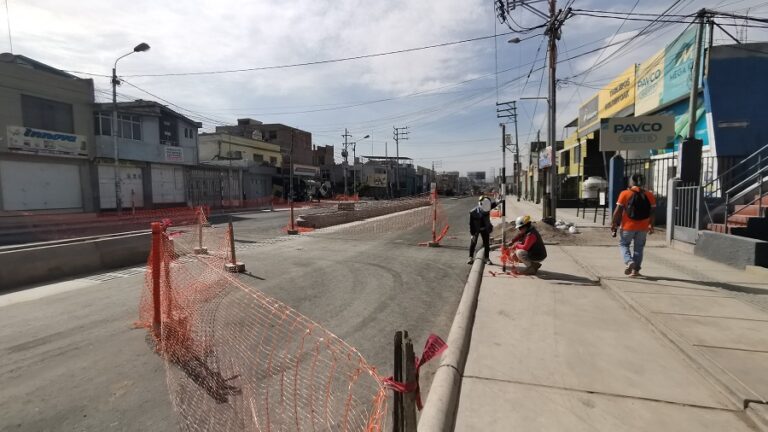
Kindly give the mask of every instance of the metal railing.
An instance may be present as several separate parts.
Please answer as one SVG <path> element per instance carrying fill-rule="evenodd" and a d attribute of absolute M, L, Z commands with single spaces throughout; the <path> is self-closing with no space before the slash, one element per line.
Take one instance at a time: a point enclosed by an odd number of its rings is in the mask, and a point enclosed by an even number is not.
<path fill-rule="evenodd" d="M 677 155 L 669 155 L 664 157 L 643 159 L 626 159 L 624 171 L 627 181 L 633 174 L 642 174 L 646 180 L 646 187 L 654 192 L 657 197 L 665 198 L 667 194 L 667 184 L 668 180 L 674 178 L 677 173 Z M 701 179 L 701 184 L 710 182 L 717 177 L 718 171 L 732 164 L 733 158 L 727 157 L 705 156 L 702 159 Z"/>
<path fill-rule="evenodd" d="M 684 184 L 675 189 L 675 194 L 674 201 L 675 205 L 674 218 L 674 226 L 683 227 L 697 230 L 700 228 L 701 186 L 694 184 Z"/>
<path fill-rule="evenodd" d="M 727 231 L 729 217 L 738 214 L 757 201 L 759 208 L 758 216 L 763 214 L 762 199 L 766 192 L 763 185 L 768 175 L 768 145 L 766 145 L 739 162 L 734 164 L 717 177 L 702 185 L 704 196 L 710 199 L 705 200 L 705 207 L 710 223 L 717 223 L 721 214 Z M 730 212 L 732 206 L 738 204 L 744 205 L 733 212 Z M 749 193 L 756 193 L 754 199 L 748 200 Z"/>

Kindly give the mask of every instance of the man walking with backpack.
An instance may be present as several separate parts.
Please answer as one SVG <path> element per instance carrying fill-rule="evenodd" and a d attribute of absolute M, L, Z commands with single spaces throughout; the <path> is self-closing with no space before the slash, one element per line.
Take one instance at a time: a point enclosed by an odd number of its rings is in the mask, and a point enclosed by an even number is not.
<path fill-rule="evenodd" d="M 653 234 L 654 230 L 656 201 L 653 193 L 643 189 L 644 183 L 644 177 L 640 174 L 633 174 L 630 180 L 630 187 L 620 193 L 615 211 L 613 215 L 611 228 L 612 236 L 616 237 L 619 228 L 619 246 L 625 262 L 624 274 L 634 277 L 640 276 L 640 272 L 643 258 L 643 251 L 646 241 L 647 234 Z"/>

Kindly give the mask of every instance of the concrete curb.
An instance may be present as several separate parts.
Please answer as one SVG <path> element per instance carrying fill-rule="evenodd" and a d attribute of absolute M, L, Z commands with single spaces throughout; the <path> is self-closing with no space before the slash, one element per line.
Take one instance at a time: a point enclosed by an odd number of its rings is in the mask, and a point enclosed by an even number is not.
<path fill-rule="evenodd" d="M 462 377 L 469 350 L 477 303 L 485 265 L 482 259 L 482 249 L 477 253 L 452 324 L 447 341 L 448 348 L 442 355 L 440 365 L 435 374 L 424 409 L 421 414 L 417 429 L 421 432 L 448 432 L 454 429 L 456 413 L 458 406 Z"/>
<path fill-rule="evenodd" d="M 651 329 L 674 348 L 678 350 L 686 361 L 691 366 L 708 382 L 724 396 L 727 400 L 733 404 L 735 409 L 745 410 L 747 403 L 742 393 L 754 393 L 746 386 L 721 367 L 714 361 L 690 345 L 682 336 L 653 316 L 652 312 L 637 302 L 621 290 L 614 281 L 600 277 L 598 273 L 590 266 L 568 252 L 563 251 L 583 267 L 585 271 L 591 274 L 599 280 L 601 286 L 614 296 L 617 300 L 648 324 Z"/>

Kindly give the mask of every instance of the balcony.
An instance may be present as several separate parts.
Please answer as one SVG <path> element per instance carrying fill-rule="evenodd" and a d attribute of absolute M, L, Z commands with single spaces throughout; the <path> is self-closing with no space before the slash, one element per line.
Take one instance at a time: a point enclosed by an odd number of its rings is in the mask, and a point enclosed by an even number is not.
<path fill-rule="evenodd" d="M 118 138 L 119 152 L 119 158 L 122 160 L 130 160 L 148 162 L 173 164 L 188 165 L 195 165 L 197 162 L 197 149 L 193 147 L 180 147 L 157 144 L 121 138 Z M 112 137 L 106 136 L 95 136 L 96 150 L 96 157 L 112 159 L 114 158 L 113 144 Z"/>

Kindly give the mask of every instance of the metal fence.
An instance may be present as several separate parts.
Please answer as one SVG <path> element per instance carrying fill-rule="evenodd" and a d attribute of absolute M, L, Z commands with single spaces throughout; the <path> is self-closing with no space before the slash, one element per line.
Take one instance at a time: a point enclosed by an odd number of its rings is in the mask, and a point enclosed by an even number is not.
<path fill-rule="evenodd" d="M 625 183 L 633 174 L 641 174 L 645 176 L 647 188 L 653 191 L 657 197 L 666 197 L 668 180 L 674 178 L 677 174 L 677 154 L 660 157 L 644 159 L 627 159 L 625 162 Z M 738 159 L 731 157 L 703 156 L 702 159 L 701 175 L 699 184 L 707 184 L 718 178 L 719 174 L 725 172 L 733 166 Z M 729 179 L 723 178 L 722 181 L 726 181 Z M 711 190 L 708 195 L 712 195 Z"/>
<path fill-rule="evenodd" d="M 675 196 L 674 201 L 675 209 L 674 220 L 675 226 L 695 229 L 699 228 L 701 200 L 700 186 L 695 184 L 683 184 L 675 189 Z"/>

